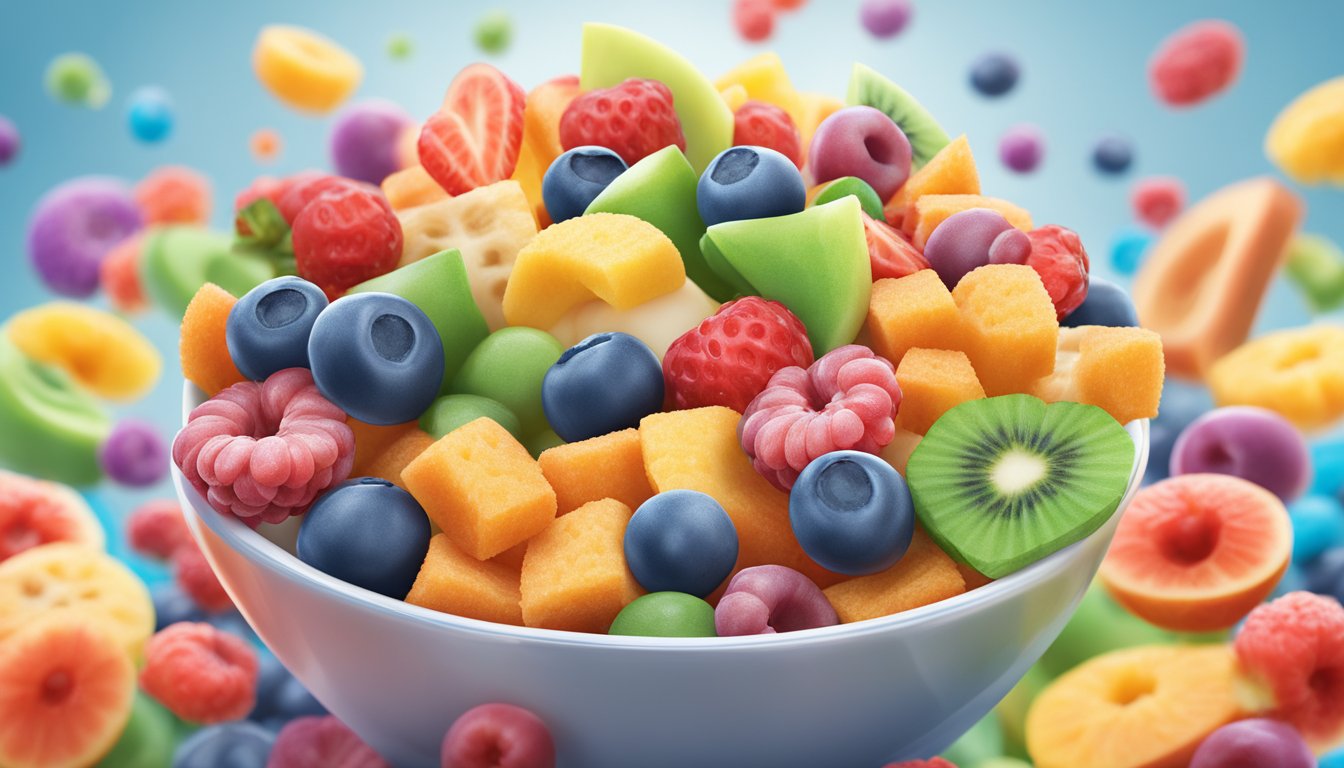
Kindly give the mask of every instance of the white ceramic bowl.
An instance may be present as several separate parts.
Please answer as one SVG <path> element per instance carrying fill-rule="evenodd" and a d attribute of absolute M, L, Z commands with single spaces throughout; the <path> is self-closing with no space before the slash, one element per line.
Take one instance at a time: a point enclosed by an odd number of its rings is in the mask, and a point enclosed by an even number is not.
<path fill-rule="evenodd" d="M 946 748 L 1002 698 L 1053 641 L 1081 599 L 1115 533 L 1119 511 L 1093 535 L 1003 579 L 951 599 L 881 619 L 773 636 L 692 639 L 617 637 L 513 627 L 438 613 L 353 587 L 314 569 L 238 521 L 213 511 L 174 468 L 174 480 L 193 531 L 233 600 L 267 646 L 325 705 L 398 768 L 438 768 L 441 737 L 457 716 L 480 703 L 503 701 L 528 707 L 550 724 L 561 768 L 695 768 L 763 766 L 774 768 L 877 768 L 888 761 L 930 756 Z M 1127 427 L 1138 450 L 1123 510 L 1138 488 L 1148 456 L 1147 421 Z M 201 400 L 200 392 L 187 384 L 184 411 Z"/>

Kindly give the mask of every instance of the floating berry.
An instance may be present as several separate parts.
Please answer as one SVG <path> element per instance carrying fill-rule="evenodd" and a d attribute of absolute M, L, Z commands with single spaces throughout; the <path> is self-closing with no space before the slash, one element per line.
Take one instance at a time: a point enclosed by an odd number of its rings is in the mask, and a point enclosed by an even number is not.
<path fill-rule="evenodd" d="M 873 280 L 904 277 L 930 267 L 927 260 L 902 231 L 882 221 L 877 220 L 862 212 Z"/>
<path fill-rule="evenodd" d="M 481 16 L 474 29 L 474 39 L 478 48 L 486 54 L 497 55 L 506 51 L 511 41 L 513 33 L 511 19 L 507 12 L 500 10 L 492 10 Z"/>
<path fill-rule="evenodd" d="M 397 142 L 405 130 L 414 123 L 402 108 L 392 102 L 381 100 L 371 100 L 352 106 L 339 115 L 331 131 L 328 145 L 332 166 L 341 176 L 373 184 L 380 184 L 385 177 L 402 168 L 397 153 Z"/>
<path fill-rule="evenodd" d="M 175 623 L 206 621 L 207 617 L 194 600 L 173 583 L 166 582 L 151 586 L 151 600 L 153 605 L 155 621 L 154 631 L 159 631 Z"/>
<path fill-rule="evenodd" d="M 99 449 L 98 455 L 100 465 L 109 478 L 122 485 L 133 487 L 144 487 L 156 484 L 166 476 L 169 465 L 169 453 L 167 445 L 153 425 L 134 419 L 124 419 L 116 424 Z"/>
<path fill-rule="evenodd" d="M 283 147 L 283 141 L 279 133 L 273 129 L 263 128 L 252 133 L 249 138 L 249 148 L 257 162 L 266 163 L 274 162 L 278 157 Z"/>
<path fill-rule="evenodd" d="M 1282 416 L 1270 410 L 1251 406 L 1231 406 L 1212 410 L 1196 419 L 1182 430 L 1173 447 L 1170 460 L 1170 475 L 1213 473 L 1230 475 L 1251 481 L 1273 493 L 1286 503 L 1302 495 L 1310 481 L 1311 469 L 1310 456 L 1306 443 L 1300 432 Z"/>
<path fill-rule="evenodd" d="M 451 83 L 442 106 L 423 126 L 417 144 L 420 163 L 433 179 L 450 195 L 460 195 L 472 190 L 510 177 L 517 163 L 522 144 L 524 122 L 523 115 L 526 96 L 523 89 L 493 66 L 476 62 L 463 69 Z M 584 141 L 567 147 L 597 143 Z"/>
<path fill-rule="evenodd" d="M 1062 319 L 1075 310 L 1086 299 L 1090 269 L 1090 261 L 1078 235 L 1071 230 L 1057 225 L 1046 225 L 1028 233 L 1033 248 L 1025 263 L 1035 269 L 1042 281 L 1056 309 L 1058 319 Z"/>
<path fill-rule="evenodd" d="M 316 284 L 334 301 L 352 286 L 386 273 L 395 268 L 402 254 L 403 236 L 400 223 L 387 201 L 380 194 L 360 188 L 348 187 L 324 192 L 301 210 L 293 221 L 293 247 L 298 275 Z"/>
<path fill-rule="evenodd" d="M 1155 239 L 1151 233 L 1137 229 L 1127 229 L 1116 234 L 1111 244 L 1111 265 L 1116 272 L 1122 275 L 1134 275 L 1142 263 L 1147 251 L 1152 245 Z"/>
<path fill-rule="evenodd" d="M 1149 82 L 1155 96 L 1168 106 L 1179 107 L 1193 106 L 1203 102 L 1231 86 L 1239 75 L 1245 55 L 1245 42 L 1239 29 L 1231 23 L 1220 20 L 1203 20 L 1187 25 L 1163 41 L 1149 62 Z"/>
<path fill-rule="evenodd" d="M 1133 147 L 1129 141 L 1119 137 L 1112 136 L 1103 138 L 1097 142 L 1093 149 L 1092 158 L 1093 163 L 1097 170 L 1106 175 L 1120 175 L 1129 169 L 1133 161 Z"/>
<path fill-rule="evenodd" d="M 21 146 L 21 139 L 18 129 L 12 121 L 0 114 L 0 167 L 6 166 L 14 160 L 18 153 Z"/>
<path fill-rule="evenodd" d="M 111 85 L 99 64 L 91 57 L 84 53 L 73 52 L 60 55 L 51 61 L 46 71 L 44 80 L 47 93 L 57 101 L 66 105 L 98 109 L 105 105 L 111 95 Z"/>
<path fill-rule="evenodd" d="M 788 567 L 777 565 L 762 565 L 743 569 L 731 579 L 715 610 L 715 625 L 718 636 L 732 636 L 779 633 L 834 625 L 840 623 L 836 612 L 820 588 L 805 575 Z"/>
<path fill-rule="evenodd" d="M 1185 205 L 1185 189 L 1180 180 L 1173 177 L 1149 177 L 1136 183 L 1131 194 L 1131 202 L 1136 219 L 1156 229 L 1162 229 L 1181 212 Z"/>
<path fill-rule="evenodd" d="M 970 83 L 977 92 L 984 96 L 993 98 L 1007 94 L 1014 88 L 1020 76 L 1020 67 L 1015 58 L 1006 53 L 996 52 L 983 55 L 973 63 L 970 74 Z"/>
<path fill-rule="evenodd" d="M 105 542 L 103 528 L 86 502 L 72 490 L 60 484 L 0 470 L 0 562 L 33 548 L 57 542 L 75 542 L 101 550 Z"/>
<path fill-rule="evenodd" d="M 862 27 L 875 37 L 885 39 L 896 36 L 908 25 L 913 13 L 913 6 L 910 0 L 864 0 L 860 8 L 860 18 Z"/>
<path fill-rule="evenodd" d="M 762 146 L 779 152 L 801 169 L 803 165 L 800 134 L 790 115 L 783 109 L 773 104 L 754 100 L 745 102 L 734 113 L 733 145 L 739 146 L 746 145 Z"/>
<path fill-rule="evenodd" d="M 1030 173 L 1038 167 L 1044 155 L 1044 139 L 1039 130 L 1033 125 L 1023 124 L 1011 128 L 1001 137 L 998 150 L 1000 159 L 1004 166 L 1017 173 Z"/>
<path fill-rule="evenodd" d="M 1295 565 L 1304 566 L 1310 563 L 1327 551 L 1344 545 L 1344 503 L 1339 499 L 1331 496 L 1309 495 L 1295 501 L 1288 507 L 1293 529 L 1293 549 L 1292 558 Z"/>
<path fill-rule="evenodd" d="M 776 8 L 770 0 L 734 0 L 732 11 L 733 24 L 741 37 L 748 42 L 760 42 L 766 40 L 773 34 L 775 22 Z"/>
<path fill-rule="evenodd" d="M 656 80 L 631 78 L 613 87 L 589 91 L 580 95 L 571 102 L 561 117 L 559 127 L 561 145 L 567 150 L 586 145 L 604 146 L 615 152 L 629 165 L 669 145 L 674 145 L 685 151 L 686 143 L 679 117 L 674 109 L 672 92 L 665 84 Z"/>
<path fill-rule="evenodd" d="M 445 735 L 441 752 L 441 768 L 497 768 L 502 765 L 511 768 L 555 768 L 555 749 L 551 734 L 544 721 L 527 709 L 503 703 L 489 703 L 472 708 L 458 718 Z"/>
<path fill-rule="evenodd" d="M 1272 720 L 1256 718 L 1234 722 L 1219 728 L 1204 739 L 1191 758 L 1188 768 L 1254 768 L 1258 766 L 1273 766 L 1277 768 L 1316 768 L 1317 762 L 1311 750 L 1292 726 Z"/>
<path fill-rule="evenodd" d="M 189 538 L 175 549 L 171 558 L 175 580 L 178 586 L 206 613 L 213 614 L 228 612 L 234 608 L 232 600 L 223 587 L 203 553 L 195 541 Z"/>
<path fill-rule="evenodd" d="M 155 87 L 145 87 L 132 92 L 127 110 L 127 122 L 131 135 L 140 142 L 148 144 L 155 144 L 166 140 L 172 132 L 174 120 L 171 99 L 165 90 Z"/>
<path fill-rule="evenodd" d="M 136 185 L 133 192 L 136 201 L 140 207 L 146 224 L 206 224 L 210 218 L 211 200 L 210 182 L 203 175 L 193 169 L 182 166 L 164 166 L 154 170 Z"/>
<path fill-rule="evenodd" d="M 48 288 L 61 295 L 79 298 L 90 296 L 98 287 L 101 263 L 113 247 L 140 228 L 142 221 L 140 210 L 129 190 L 117 180 L 100 177 L 83 177 L 62 184 L 42 197 L 29 223 L 27 238 L 27 250 L 31 262 Z"/>
<path fill-rule="evenodd" d="M 210 724 L 243 718 L 253 708 L 258 665 L 256 654 L 245 641 L 204 623 L 178 623 L 155 634 L 146 645 L 144 666 L 140 674 L 141 688 L 179 717 L 193 723 Z"/>
<path fill-rule="evenodd" d="M 170 560 L 177 549 L 188 542 L 190 535 L 179 503 L 172 499 L 158 499 L 146 502 L 135 509 L 129 516 L 126 523 L 126 536 L 129 544 L 134 551 L 142 556 L 160 560 Z"/>
<path fill-rule="evenodd" d="M 173 754 L 172 768 L 251 768 L 263 766 L 273 747 L 275 736 L 273 732 L 255 723 L 243 721 L 222 723 L 197 730 L 181 742 Z"/>
<path fill-rule="evenodd" d="M 335 716 L 303 717 L 289 722 L 279 732 L 266 765 L 267 768 L 388 768 L 388 763 Z"/>

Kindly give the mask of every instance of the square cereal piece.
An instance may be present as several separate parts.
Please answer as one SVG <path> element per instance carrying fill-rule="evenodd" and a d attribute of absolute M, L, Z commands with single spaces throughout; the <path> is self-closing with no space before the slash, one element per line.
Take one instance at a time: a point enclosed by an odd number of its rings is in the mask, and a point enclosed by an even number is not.
<path fill-rule="evenodd" d="M 605 634 L 618 613 L 643 592 L 627 567 L 623 545 L 625 529 L 633 513 L 626 505 L 610 498 L 586 504 L 555 521 L 529 542 L 521 573 L 522 614 L 525 626 Z"/>
<path fill-rule="evenodd" d="M 966 401 L 984 398 L 985 394 L 968 357 L 961 351 L 912 348 L 903 357 L 896 371 L 896 376 L 902 392 L 902 398 L 898 413 L 898 424 L 913 433 L 922 435 L 948 410 Z"/>
<path fill-rule="evenodd" d="M 987 395 L 992 396 L 1029 392 L 1037 379 L 1048 375 L 1054 370 L 1059 332 L 1056 310 L 1036 270 L 1029 266 L 1013 264 L 993 264 L 977 268 L 961 278 L 951 294 L 962 316 L 966 352 Z"/>
<path fill-rule="evenodd" d="M 505 428 L 484 416 L 454 430 L 432 444 L 400 473 L 407 489 L 454 544 L 479 560 L 487 560 L 541 532 L 555 518 L 556 496 L 532 456 Z"/>
<path fill-rule="evenodd" d="M 1144 328 L 1096 327 L 1089 326 L 1081 341 L 1078 357 L 1073 369 L 1073 377 L 1081 402 L 1102 407 L 1122 425 L 1136 419 L 1151 418 L 1157 415 L 1164 381 L 1165 367 L 1162 340 L 1156 332 Z"/>
<path fill-rule="evenodd" d="M 378 454 L 368 461 L 361 469 L 361 475 L 386 479 L 404 490 L 409 490 L 402 477 L 402 472 L 406 467 L 434 444 L 434 438 L 422 430 L 413 427 L 400 435 Z"/>
<path fill-rule="evenodd" d="M 466 554 L 452 544 L 443 533 L 431 538 L 427 556 L 405 601 L 409 603 L 442 612 L 475 619 L 514 625 L 522 625 L 519 572 L 494 561 L 480 561 Z"/>
<path fill-rule="evenodd" d="M 646 475 L 638 430 L 631 428 L 581 441 L 557 446 L 544 451 L 538 459 L 542 472 L 556 493 L 559 515 L 563 515 L 589 502 L 610 497 L 635 510 L 654 494 Z"/>
<path fill-rule="evenodd" d="M 917 347 L 927 349 L 962 349 L 961 317 L 951 293 L 934 270 L 925 269 L 900 278 L 885 278 L 874 282 L 865 329 L 873 351 L 898 366 L 909 349 Z"/>
<path fill-rule="evenodd" d="M 963 593 L 966 589 L 965 581 L 955 562 L 921 530 L 917 528 L 909 549 L 897 564 L 882 572 L 855 578 L 826 588 L 824 592 L 839 616 L 842 624 L 889 615 L 936 602 Z"/>

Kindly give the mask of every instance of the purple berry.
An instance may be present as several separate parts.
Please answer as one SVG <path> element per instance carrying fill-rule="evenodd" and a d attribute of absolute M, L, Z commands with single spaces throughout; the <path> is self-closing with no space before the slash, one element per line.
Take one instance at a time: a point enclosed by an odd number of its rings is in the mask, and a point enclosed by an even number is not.
<path fill-rule="evenodd" d="M 503 703 L 489 703 L 472 708 L 458 718 L 445 735 L 441 752 L 441 768 L 493 768 L 497 766 L 509 766 L 513 768 L 555 768 L 555 750 L 552 736 L 544 721 L 527 709 Z"/>
<path fill-rule="evenodd" d="M 972 270 L 990 263 L 990 253 L 992 245 L 1003 232 L 1014 227 L 999 213 L 990 209 L 978 208 L 957 212 L 937 226 L 929 237 L 924 250 L 925 257 L 949 289 L 954 288 L 961 278 Z"/>
<path fill-rule="evenodd" d="M 169 464 L 169 451 L 166 443 L 152 425 L 138 420 L 126 419 L 116 425 L 99 450 L 99 461 L 104 471 L 113 481 L 126 486 L 143 487 L 152 485 L 163 479 L 167 473 Z"/>
<path fill-rule="evenodd" d="M 1006 53 L 989 53 L 981 57 L 971 66 L 970 82 L 975 90 L 986 97 L 997 97 L 1008 93 L 1016 84 L 1020 75 L 1020 69 L 1016 60 Z"/>
<path fill-rule="evenodd" d="M 1190 761 L 1190 768 L 1265 768 L 1270 765 L 1279 768 L 1313 768 L 1317 765 L 1315 757 L 1302 738 L 1292 726 L 1282 722 L 1266 719 L 1249 719 L 1228 724 L 1216 730 L 1201 743 Z"/>
<path fill-rule="evenodd" d="M 997 234 L 989 249 L 989 264 L 1025 264 L 1031 252 L 1032 248 L 1030 239 L 1026 233 L 1013 226 Z"/>
<path fill-rule="evenodd" d="M 337 119 L 332 130 L 329 144 L 332 163 L 336 172 L 342 176 L 379 185 L 386 176 L 400 169 L 397 156 L 398 140 L 412 121 L 409 115 L 397 105 L 383 100 L 371 100 L 353 106 L 342 113 Z"/>
<path fill-rule="evenodd" d="M 1183 430 L 1173 446 L 1170 462 L 1170 474 L 1215 473 L 1233 475 L 1260 485 L 1287 502 L 1302 494 L 1310 481 L 1311 467 L 1307 445 L 1298 430 L 1281 416 L 1269 410 L 1246 406 L 1217 408 L 1194 420 Z"/>
<path fill-rule="evenodd" d="M 110 178 L 89 176 L 71 180 L 49 191 L 40 201 L 29 223 L 27 246 L 30 259 L 44 283 L 55 293 L 77 298 L 89 297 L 98 288 L 101 262 L 111 249 L 142 226 L 142 215 L 129 189 L 120 182 Z"/>
<path fill-rule="evenodd" d="M 342 768 L 387 768 L 388 763 L 334 715 L 302 717 L 291 721 L 279 731 L 267 763 L 267 768 L 319 768 L 325 766 L 338 766 Z"/>
<path fill-rule="evenodd" d="M 14 123 L 4 116 L 0 114 L 0 167 L 8 165 L 18 153 L 21 144 L 20 135 Z"/>
<path fill-rule="evenodd" d="M 1012 127 L 1002 136 L 999 146 L 999 156 L 1003 164 L 1012 171 L 1019 173 L 1028 173 L 1036 169 L 1044 156 L 1044 139 L 1035 126 L 1025 124 Z"/>
<path fill-rule="evenodd" d="M 871 34 L 880 39 L 890 38 L 900 33 L 908 24 L 913 13 L 913 7 L 910 0 L 864 0 L 860 10 L 861 25 Z"/>
<path fill-rule="evenodd" d="M 868 106 L 855 106 L 837 110 L 818 126 L 810 145 L 809 162 L 816 184 L 848 176 L 854 176 L 867 183 L 884 200 L 889 199 L 907 180 L 911 172 L 912 152 L 910 142 L 899 126 L 883 112 Z"/>
<path fill-rule="evenodd" d="M 802 573 L 781 565 L 764 565 L 743 569 L 731 580 L 715 610 L 715 628 L 720 637 L 786 632 L 834 625 L 840 623 L 837 614 L 820 588 Z"/>

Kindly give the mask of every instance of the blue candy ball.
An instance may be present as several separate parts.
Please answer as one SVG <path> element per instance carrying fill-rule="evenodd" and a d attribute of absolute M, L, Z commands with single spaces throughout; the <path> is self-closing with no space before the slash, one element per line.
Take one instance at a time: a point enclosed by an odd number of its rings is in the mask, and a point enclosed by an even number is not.
<path fill-rule="evenodd" d="M 1334 547 L 1326 551 L 1305 566 L 1307 589 L 1318 594 L 1334 596 L 1344 602 L 1344 547 Z"/>
<path fill-rule="evenodd" d="M 1112 136 L 1104 138 L 1098 141 L 1093 150 L 1092 159 L 1094 167 L 1104 175 L 1120 175 L 1129 169 L 1133 161 L 1134 154 L 1132 144 L 1126 139 Z"/>
<path fill-rule="evenodd" d="M 177 746 L 173 757 L 172 768 L 256 768 L 266 764 L 275 740 L 275 733 L 251 721 L 234 721 L 206 727 L 197 731 Z"/>
<path fill-rule="evenodd" d="M 1344 439 L 1337 438 L 1314 443 L 1310 448 L 1313 472 L 1312 483 L 1308 493 L 1344 497 Z"/>
<path fill-rule="evenodd" d="M 322 290 L 312 283 L 294 276 L 283 276 L 263 282 L 244 295 L 230 310 L 226 324 L 226 344 L 234 364 L 243 375 L 255 381 L 262 381 L 277 371 L 295 367 L 309 368 L 309 340 L 314 323 L 329 303 Z"/>
<path fill-rule="evenodd" d="M 155 617 L 155 632 L 161 630 L 165 627 L 178 622 L 196 622 L 205 620 L 205 614 L 188 595 L 186 595 L 173 581 L 154 585 L 150 591 Z"/>
<path fill-rule="evenodd" d="M 555 433 L 566 442 L 574 442 L 637 426 L 643 417 L 661 410 L 664 396 L 664 383 L 661 365 L 655 353 L 636 337 L 623 333 L 613 332 L 592 335 L 565 351 L 546 373 L 542 383 L 542 403 L 545 415 Z"/>
<path fill-rule="evenodd" d="M 709 495 L 690 490 L 672 490 L 655 495 L 640 506 L 627 526 L 624 538 L 624 552 L 630 571 L 647 592 L 681 592 L 703 598 L 718 588 L 731 572 L 738 556 L 738 537 L 732 521 L 722 506 Z"/>
<path fill-rule="evenodd" d="M 970 77 L 971 84 L 976 91 L 985 97 L 995 97 L 1003 95 L 1012 90 L 1020 77 L 1020 68 L 1015 59 L 1005 53 L 990 53 L 979 58 L 972 66 Z"/>
<path fill-rule="evenodd" d="M 1124 289 L 1115 284 L 1092 275 L 1089 280 L 1088 292 L 1082 304 L 1066 317 L 1060 324 L 1066 327 L 1089 326 L 1135 327 L 1139 325 L 1135 308 L 1132 301 Z"/>
<path fill-rule="evenodd" d="M 410 590 L 427 552 L 431 533 L 428 517 L 420 505 L 410 494 L 385 479 L 365 477 L 343 483 L 320 497 L 304 516 L 297 540 L 297 555 L 300 560 L 338 579 L 396 599 L 403 599 Z"/>
<path fill-rule="evenodd" d="M 1127 229 L 1118 233 L 1112 241 L 1111 246 L 1111 256 L 1112 266 L 1117 273 L 1128 276 L 1136 273 L 1143 260 L 1146 253 L 1155 240 L 1153 235 L 1145 231 L 1134 229 Z"/>
<path fill-rule="evenodd" d="M 144 143 L 157 143 L 163 141 L 171 134 L 174 122 L 171 99 L 164 90 L 153 87 L 137 89 L 131 96 L 127 112 L 127 119 L 130 132 L 135 139 Z"/>
<path fill-rule="evenodd" d="M 801 212 L 805 205 L 806 191 L 800 171 L 786 156 L 772 149 L 756 146 L 734 146 L 722 152 L 713 160 L 700 177 L 697 187 L 697 206 L 704 223 L 709 226 L 728 221 L 772 217 Z"/>
<path fill-rule="evenodd" d="M 439 391 L 446 361 L 438 332 L 424 312 L 408 300 L 392 294 L 373 292 L 348 295 L 334 302 L 318 316 L 309 339 L 308 354 L 314 380 L 321 393 L 356 419 L 375 425 L 390 425 L 415 420 L 431 405 Z"/>
<path fill-rule="evenodd" d="M 1305 496 L 1291 503 L 1288 508 L 1293 528 L 1293 542 L 1292 559 L 1295 564 L 1307 564 L 1329 549 L 1344 545 L 1344 507 L 1337 498 L 1326 496 Z"/>
<path fill-rule="evenodd" d="M 594 199 L 619 175 L 626 170 L 627 166 L 623 159 L 610 149 L 599 146 L 581 146 L 567 151 L 558 157 L 547 169 L 542 180 L 542 195 L 546 210 L 552 221 L 556 223 L 582 215 Z"/>
<path fill-rule="evenodd" d="M 825 454 L 809 463 L 793 486 L 789 498 L 789 515 L 794 534 L 807 555 L 821 566 L 835 572 L 850 575 L 872 574 L 887 569 L 903 557 L 913 538 L 915 516 L 912 499 L 905 481 L 893 467 L 874 455 L 846 449 Z"/>

